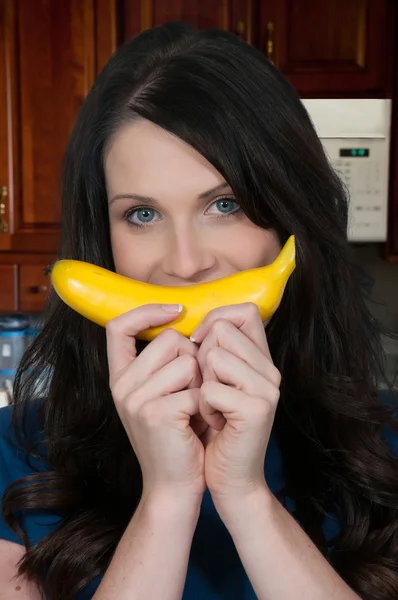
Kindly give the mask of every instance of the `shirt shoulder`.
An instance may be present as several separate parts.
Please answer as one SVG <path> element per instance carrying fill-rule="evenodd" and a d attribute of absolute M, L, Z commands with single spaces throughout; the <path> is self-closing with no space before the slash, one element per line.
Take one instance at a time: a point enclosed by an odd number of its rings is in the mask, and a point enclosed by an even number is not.
<path fill-rule="evenodd" d="M 33 457 L 27 457 L 25 448 L 19 442 L 16 437 L 12 421 L 13 406 L 0 407 L 0 500 L 3 500 L 4 493 L 11 484 L 27 476 L 48 470 L 43 460 Z M 27 511 L 23 511 L 18 515 L 21 519 L 21 523 L 28 536 L 31 546 L 50 532 L 56 525 L 59 520 L 59 516 L 44 510 L 31 509 Z M 35 441 L 39 441 L 42 434 L 38 426 L 37 409 L 33 404 L 31 409 L 27 412 L 26 429 Z M 22 544 L 22 540 L 5 523 L 2 512 L 0 510 L 0 539 Z"/>

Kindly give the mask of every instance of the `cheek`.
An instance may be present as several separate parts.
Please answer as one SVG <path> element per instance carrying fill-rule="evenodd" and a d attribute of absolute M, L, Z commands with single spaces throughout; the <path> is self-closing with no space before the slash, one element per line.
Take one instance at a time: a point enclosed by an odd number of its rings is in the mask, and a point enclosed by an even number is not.
<path fill-rule="evenodd" d="M 126 248 L 126 243 L 125 238 L 122 232 L 119 227 L 112 223 L 112 219 L 110 217 L 110 232 L 112 252 L 116 270 L 117 272 L 121 272 L 119 268 L 122 261 L 123 262 L 124 249 Z"/>
<path fill-rule="evenodd" d="M 254 231 L 253 229 L 251 233 L 253 237 L 253 245 L 256 249 L 256 260 L 260 261 L 260 266 L 272 263 L 276 259 L 280 252 L 282 247 L 277 232 L 274 230 L 264 230 L 256 226 Z"/>
<path fill-rule="evenodd" d="M 122 275 L 141 281 L 147 281 L 149 273 L 151 269 L 150 259 L 153 255 L 140 236 L 134 236 L 125 225 L 121 227 L 111 225 L 111 241 L 113 257 L 115 265 L 116 272 Z"/>
<path fill-rule="evenodd" d="M 273 230 L 265 230 L 260 228 L 248 221 L 228 233 L 228 239 L 224 238 L 222 241 L 225 254 L 225 248 L 228 248 L 228 255 L 229 259 L 239 270 L 243 270 L 260 267 L 271 263 L 275 260 L 281 249 L 281 245 L 277 233 Z"/>

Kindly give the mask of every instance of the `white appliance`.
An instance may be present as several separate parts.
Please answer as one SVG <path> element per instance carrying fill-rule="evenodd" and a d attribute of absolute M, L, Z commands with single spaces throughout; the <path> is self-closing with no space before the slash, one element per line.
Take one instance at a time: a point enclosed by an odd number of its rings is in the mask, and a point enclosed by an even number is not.
<path fill-rule="evenodd" d="M 312 120 L 318 135 L 333 166 L 347 187 L 350 198 L 348 238 L 353 242 L 384 242 L 387 238 L 389 158 L 391 118 L 391 99 L 304 99 L 302 101 Z"/>

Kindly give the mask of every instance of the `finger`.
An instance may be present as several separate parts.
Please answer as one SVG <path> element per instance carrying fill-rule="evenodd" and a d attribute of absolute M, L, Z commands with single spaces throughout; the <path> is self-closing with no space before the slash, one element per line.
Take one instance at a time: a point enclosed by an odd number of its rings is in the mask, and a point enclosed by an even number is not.
<path fill-rule="evenodd" d="M 194 389 L 182 390 L 173 394 L 165 402 L 165 398 L 154 398 L 145 403 L 144 411 L 140 413 L 141 418 L 145 412 L 145 420 L 153 425 L 159 423 L 160 426 L 170 424 L 176 424 L 185 429 L 189 428 L 191 417 L 199 412 L 199 397 L 200 391 L 198 387 Z"/>
<path fill-rule="evenodd" d="M 179 316 L 179 312 L 173 313 L 166 313 L 161 304 L 148 304 L 127 312 L 109 321 L 106 327 L 108 360 L 110 376 L 111 380 L 115 379 L 120 372 L 136 357 L 136 348 L 135 337 L 142 331 L 150 327 L 162 325 L 174 320 Z"/>
<path fill-rule="evenodd" d="M 198 353 L 198 347 L 188 339 L 180 334 L 175 330 L 170 328 L 163 331 L 149 344 L 145 348 L 136 359 L 131 361 L 118 377 L 118 388 L 123 387 L 130 392 L 139 387 L 153 374 L 167 364 L 175 359 L 179 356 L 188 355 L 196 357 Z M 200 387 L 202 380 L 198 369 L 198 375 L 189 387 Z"/>
<path fill-rule="evenodd" d="M 191 421 L 191 427 L 198 437 L 201 437 L 208 427 L 208 424 L 206 423 L 198 410 L 197 413 L 192 416 Z M 203 382 L 202 374 L 198 362 L 197 364 L 198 366 L 196 375 L 192 382 L 188 384 L 187 389 L 199 389 Z M 194 346 L 196 350 L 198 349 Z"/>
<path fill-rule="evenodd" d="M 194 388 L 183 390 L 172 395 L 169 402 L 165 402 L 166 407 L 166 411 L 169 411 L 173 419 L 176 419 L 183 423 L 185 428 L 189 427 L 190 418 L 199 412 L 199 402 L 200 388 Z"/>
<path fill-rule="evenodd" d="M 222 383 L 214 381 L 208 381 L 200 388 L 199 403 L 199 409 L 202 416 L 209 426 L 217 431 L 221 431 L 227 421 L 244 419 L 242 412 L 242 406 L 245 401 L 246 397 L 244 393 L 234 388 L 230 388 Z"/>
<path fill-rule="evenodd" d="M 273 384 L 249 365 L 223 348 L 217 347 L 213 347 L 207 354 L 205 369 L 203 376 L 204 381 L 219 381 L 225 384 L 233 386 L 250 396 L 263 398 L 276 406 L 279 399 L 279 387 Z"/>
<path fill-rule="evenodd" d="M 262 428 L 265 422 L 268 423 L 274 412 L 274 408 L 268 403 L 261 398 L 253 397 L 249 397 L 242 391 L 228 386 L 219 382 L 210 381 L 204 383 L 200 390 L 199 403 L 199 409 L 203 417 L 213 429 L 221 430 L 227 421 L 235 430 L 243 430 L 249 427 Z"/>
<path fill-rule="evenodd" d="M 140 388 L 129 394 L 127 402 L 129 414 L 136 413 L 144 403 L 153 399 L 163 397 L 183 390 L 189 387 L 192 382 L 195 381 L 199 367 L 195 358 L 189 355 L 185 355 L 177 358 L 163 367 L 144 382 Z M 114 393 L 115 404 L 120 404 L 122 405 L 126 403 L 122 393 Z"/>
<path fill-rule="evenodd" d="M 221 319 L 215 322 L 204 339 L 198 351 L 197 359 L 203 373 L 207 354 L 212 347 L 220 347 L 224 348 L 238 357 L 277 386 L 280 384 L 280 373 L 269 358 L 240 330 L 235 327 L 229 320 Z"/>
<path fill-rule="evenodd" d="M 258 307 L 253 303 L 243 303 L 234 305 L 220 307 L 209 312 L 197 330 L 192 335 L 190 339 L 200 344 L 208 333 L 211 327 L 217 320 L 222 319 L 228 320 L 245 335 L 265 354 L 272 360 L 269 349 L 264 327 Z"/>

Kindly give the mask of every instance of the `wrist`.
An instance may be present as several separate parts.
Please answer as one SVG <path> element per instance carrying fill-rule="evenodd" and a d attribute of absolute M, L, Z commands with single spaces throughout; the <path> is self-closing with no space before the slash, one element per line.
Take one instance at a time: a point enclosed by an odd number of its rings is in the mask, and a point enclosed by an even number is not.
<path fill-rule="evenodd" d="M 279 503 L 266 484 L 264 484 L 246 493 L 236 493 L 231 495 L 227 495 L 213 499 L 214 504 L 219 515 L 231 534 L 231 529 L 239 529 L 239 527 L 245 527 L 245 523 L 247 524 L 248 517 L 255 519 L 256 515 L 261 514 L 267 514 L 272 518 L 276 503 Z"/>
<path fill-rule="evenodd" d="M 199 516 L 203 493 L 202 495 L 194 493 L 184 492 L 180 490 L 168 489 L 157 489 L 147 490 L 144 488 L 139 506 L 143 508 L 151 514 L 160 515 L 169 519 L 177 518 L 180 522 L 185 516 L 188 522 L 191 520 L 196 522 Z"/>

